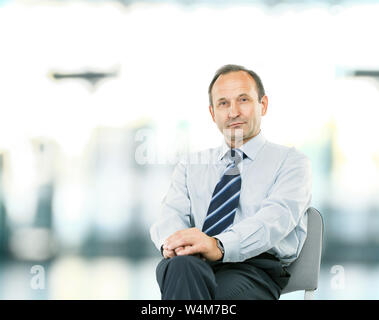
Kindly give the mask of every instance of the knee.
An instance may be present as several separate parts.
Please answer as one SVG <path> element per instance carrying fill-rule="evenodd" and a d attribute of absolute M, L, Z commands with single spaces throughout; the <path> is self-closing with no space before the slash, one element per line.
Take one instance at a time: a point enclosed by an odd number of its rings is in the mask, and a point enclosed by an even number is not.
<path fill-rule="evenodd" d="M 205 275 L 214 278 L 214 275 L 210 266 L 206 262 L 199 258 L 194 256 L 176 256 L 169 259 L 162 259 L 158 265 L 156 271 L 157 281 L 162 283 L 163 279 L 167 279 L 172 277 L 176 278 L 180 275 L 182 277 L 193 277 Z"/>
<path fill-rule="evenodd" d="M 195 299 L 199 300 L 210 299 L 214 296 L 214 291 L 216 286 L 215 277 L 211 268 L 208 263 L 197 257 L 191 256 L 175 256 L 175 257 L 161 261 L 157 275 L 157 280 L 160 287 L 163 299 L 178 299 L 182 300 Z"/>
<path fill-rule="evenodd" d="M 161 260 L 157 267 L 157 272 L 160 271 L 165 270 L 165 272 L 168 268 L 172 269 L 181 268 L 179 269 L 185 268 L 190 264 L 192 264 L 191 259 L 195 257 L 185 256 L 174 256 L 176 257 Z"/>
<path fill-rule="evenodd" d="M 180 274 L 184 275 L 188 274 L 205 272 L 203 271 L 210 269 L 206 262 L 199 258 L 194 256 L 176 256 L 169 259 L 163 259 L 157 268 L 157 274 Z"/>
<path fill-rule="evenodd" d="M 198 264 L 203 262 L 202 260 L 196 257 L 192 256 L 176 256 L 174 257 L 169 259 L 168 263 L 168 267 L 170 271 L 177 271 L 182 272 L 186 270 L 194 268 Z"/>

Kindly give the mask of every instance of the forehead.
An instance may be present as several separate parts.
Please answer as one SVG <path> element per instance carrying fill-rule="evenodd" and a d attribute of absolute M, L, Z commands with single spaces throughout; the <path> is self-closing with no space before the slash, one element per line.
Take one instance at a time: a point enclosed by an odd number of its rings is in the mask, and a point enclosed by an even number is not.
<path fill-rule="evenodd" d="M 239 71 L 235 72 L 231 72 L 220 76 L 213 85 L 212 92 L 213 99 L 217 99 L 230 97 L 237 96 L 243 93 L 249 94 L 254 97 L 258 95 L 255 82 L 253 78 L 249 74 L 244 71 Z"/>

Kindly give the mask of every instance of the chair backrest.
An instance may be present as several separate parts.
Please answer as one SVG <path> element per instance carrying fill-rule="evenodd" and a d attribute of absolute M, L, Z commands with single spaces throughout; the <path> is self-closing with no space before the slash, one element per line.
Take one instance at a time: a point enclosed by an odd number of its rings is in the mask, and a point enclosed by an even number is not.
<path fill-rule="evenodd" d="M 320 268 L 322 248 L 322 242 L 324 227 L 322 217 L 319 211 L 312 207 L 309 207 L 306 213 L 308 215 L 307 230 L 307 237 L 299 256 L 287 269 L 291 275 L 290 279 L 286 287 L 282 290 L 282 294 L 288 293 L 293 291 L 302 290 L 313 290 L 317 289 Z"/>

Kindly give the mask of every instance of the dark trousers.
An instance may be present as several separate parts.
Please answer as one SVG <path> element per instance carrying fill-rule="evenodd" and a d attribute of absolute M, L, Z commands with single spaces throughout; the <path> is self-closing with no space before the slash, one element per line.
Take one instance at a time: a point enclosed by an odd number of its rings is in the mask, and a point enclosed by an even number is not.
<path fill-rule="evenodd" d="M 283 267 L 279 260 L 266 252 L 260 255 L 241 262 L 227 263 L 205 261 L 195 256 L 177 256 L 170 259 L 162 259 L 158 265 L 156 271 L 157 282 L 159 284 L 163 300 L 266 300 L 279 299 L 281 291 L 288 282 L 290 275 L 287 270 Z"/>

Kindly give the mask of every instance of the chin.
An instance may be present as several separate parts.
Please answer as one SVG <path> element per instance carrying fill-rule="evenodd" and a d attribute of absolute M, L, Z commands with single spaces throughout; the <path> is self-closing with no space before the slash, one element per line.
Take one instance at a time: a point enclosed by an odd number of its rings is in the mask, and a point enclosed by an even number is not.
<path fill-rule="evenodd" d="M 237 137 L 237 140 L 236 137 L 232 136 L 230 137 L 226 137 L 227 141 L 234 145 L 235 145 L 239 146 L 243 144 L 245 139 L 243 138 L 245 137 Z"/>

